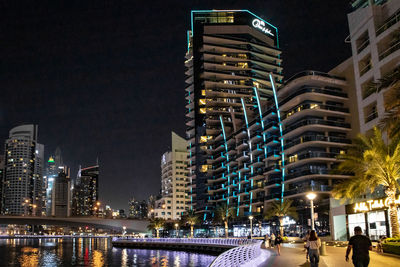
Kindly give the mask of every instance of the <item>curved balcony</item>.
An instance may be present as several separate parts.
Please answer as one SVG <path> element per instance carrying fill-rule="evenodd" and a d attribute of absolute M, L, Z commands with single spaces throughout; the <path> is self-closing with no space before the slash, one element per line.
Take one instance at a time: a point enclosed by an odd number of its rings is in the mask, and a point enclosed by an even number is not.
<path fill-rule="evenodd" d="M 335 76 L 322 72 L 310 70 L 305 70 L 307 71 L 302 71 L 298 73 L 295 74 L 287 80 L 286 79 L 285 84 L 287 84 L 292 81 L 301 77 L 308 76 L 319 76 L 328 78 L 337 79 L 345 81 L 345 79 L 341 77 Z"/>
<path fill-rule="evenodd" d="M 346 138 L 330 136 L 316 135 L 304 135 L 288 142 L 284 145 L 286 151 L 287 150 L 293 147 L 301 144 L 305 144 L 309 142 L 326 142 L 340 144 L 344 144 L 346 145 L 351 144 L 351 140 Z"/>
<path fill-rule="evenodd" d="M 317 125 L 326 126 L 334 128 L 340 128 L 349 129 L 350 131 L 351 126 L 349 123 L 337 121 L 328 120 L 320 119 L 303 119 L 287 127 L 282 131 L 284 135 L 292 131 L 301 127 L 313 125 Z"/>
<path fill-rule="evenodd" d="M 284 192 L 284 197 L 288 197 L 288 198 L 306 194 L 310 192 L 311 191 L 318 193 L 329 193 L 331 192 L 333 187 L 328 185 L 316 185 L 314 186 L 310 186 L 292 189 Z"/>
<path fill-rule="evenodd" d="M 334 90 L 325 88 L 309 87 L 303 87 L 303 88 L 288 96 L 281 101 L 280 102 L 280 106 L 281 108 L 288 102 L 294 98 L 300 95 L 302 95 L 308 93 L 316 94 L 320 94 L 337 97 L 344 99 L 347 99 L 348 97 L 347 93 L 344 92 L 339 90 Z"/>

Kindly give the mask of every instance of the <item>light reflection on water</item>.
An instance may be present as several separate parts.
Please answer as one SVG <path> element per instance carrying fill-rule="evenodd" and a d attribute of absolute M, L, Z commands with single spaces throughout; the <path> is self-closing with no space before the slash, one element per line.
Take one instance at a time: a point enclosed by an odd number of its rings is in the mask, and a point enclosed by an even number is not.
<path fill-rule="evenodd" d="M 124 267 L 131 266 L 156 267 L 203 267 L 208 266 L 214 260 L 215 256 L 201 254 L 176 251 L 135 249 L 121 248 L 113 248 L 109 239 L 101 238 L 50 238 L 46 239 L 0 239 L 0 266 L 7 266 L 35 267 L 40 266 L 46 267 L 63 266 L 92 266 L 96 267 L 109 266 L 120 266 Z"/>

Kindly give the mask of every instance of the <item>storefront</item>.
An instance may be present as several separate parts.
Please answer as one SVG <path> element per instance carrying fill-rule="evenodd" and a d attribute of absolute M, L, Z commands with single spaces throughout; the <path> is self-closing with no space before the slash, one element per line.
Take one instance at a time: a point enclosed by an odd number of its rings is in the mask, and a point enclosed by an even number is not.
<path fill-rule="evenodd" d="M 389 198 L 382 198 L 378 199 L 371 199 L 333 208 L 331 210 L 333 225 L 333 238 L 336 240 L 345 240 L 354 235 L 354 227 L 359 225 L 362 229 L 364 234 L 368 236 L 373 240 L 377 240 L 384 236 L 391 236 L 390 229 L 391 225 L 390 224 L 388 208 L 390 203 Z M 400 195 L 395 200 L 396 204 L 400 205 Z M 398 213 L 400 216 L 400 207 L 398 207 Z M 399 222 L 400 224 L 400 217 Z"/>

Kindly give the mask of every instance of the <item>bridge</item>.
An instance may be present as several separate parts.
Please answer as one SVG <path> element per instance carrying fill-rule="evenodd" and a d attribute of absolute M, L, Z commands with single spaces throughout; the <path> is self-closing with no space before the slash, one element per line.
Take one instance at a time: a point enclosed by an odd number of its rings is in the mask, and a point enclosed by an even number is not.
<path fill-rule="evenodd" d="M 126 227 L 126 230 L 130 232 L 143 233 L 148 232 L 147 226 L 150 223 L 146 220 L 139 220 L 117 219 L 109 219 L 90 217 L 50 217 L 28 216 L 10 216 L 0 215 L 0 224 L 11 224 L 26 225 L 24 224 L 33 225 L 55 225 L 59 226 L 82 227 L 87 227 L 85 226 L 121 231 L 123 227 Z"/>

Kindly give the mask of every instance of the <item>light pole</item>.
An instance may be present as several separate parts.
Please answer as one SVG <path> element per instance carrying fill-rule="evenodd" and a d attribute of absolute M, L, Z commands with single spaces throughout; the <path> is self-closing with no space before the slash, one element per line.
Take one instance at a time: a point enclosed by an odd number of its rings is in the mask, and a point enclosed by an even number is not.
<path fill-rule="evenodd" d="M 123 236 L 125 236 L 126 232 L 126 226 L 121 227 L 123 228 Z"/>
<path fill-rule="evenodd" d="M 176 236 L 178 239 L 179 234 L 178 233 L 178 223 L 175 223 Z"/>
<path fill-rule="evenodd" d="M 315 230 L 314 223 L 314 208 L 313 201 L 316 197 L 316 194 L 312 192 L 311 192 L 306 195 L 306 197 L 310 200 L 311 210 L 311 230 Z"/>
<path fill-rule="evenodd" d="M 253 236 L 252 229 L 252 221 L 254 217 L 251 215 L 249 216 L 250 224 L 250 234 L 251 240 Z"/>

